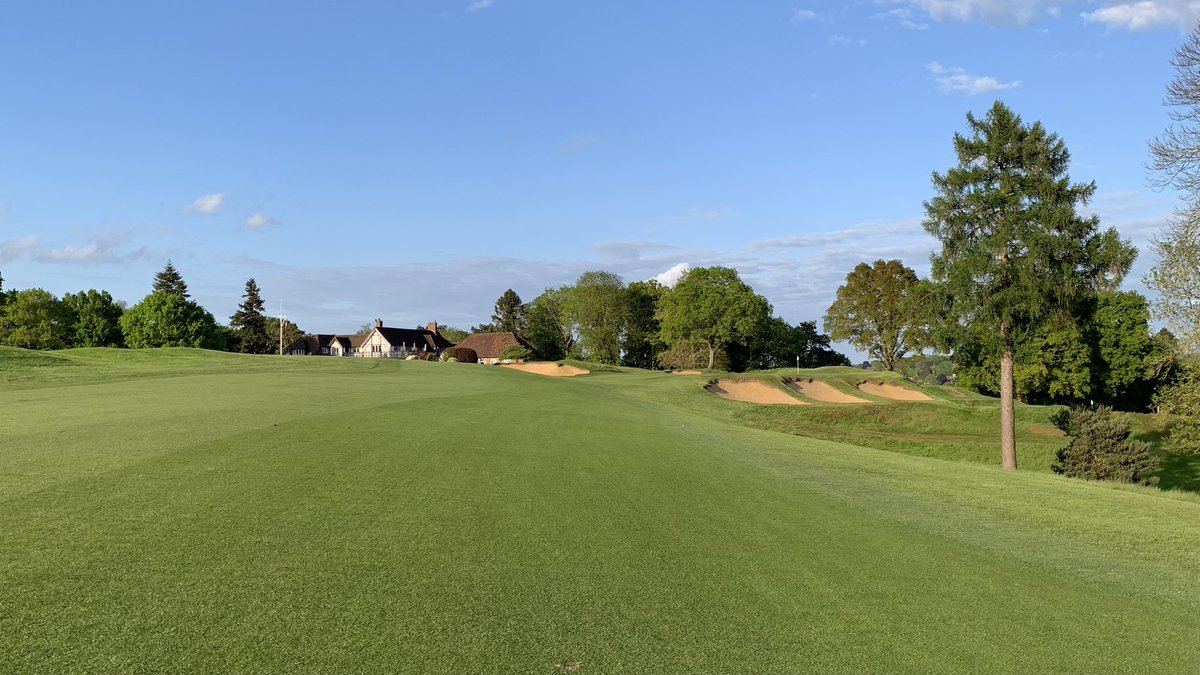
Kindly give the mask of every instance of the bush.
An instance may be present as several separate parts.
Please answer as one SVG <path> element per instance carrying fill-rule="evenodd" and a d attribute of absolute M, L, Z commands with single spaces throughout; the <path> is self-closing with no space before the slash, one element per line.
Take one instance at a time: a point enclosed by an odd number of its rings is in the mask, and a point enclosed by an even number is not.
<path fill-rule="evenodd" d="M 521 345 L 517 344 L 506 347 L 499 356 L 500 361 L 521 361 L 529 359 L 533 352 Z"/>
<path fill-rule="evenodd" d="M 1113 414 L 1110 408 L 1102 407 L 1097 409 L 1081 409 L 1061 410 L 1052 416 L 1051 421 L 1072 439 L 1066 447 L 1058 451 L 1052 470 L 1056 473 L 1079 478 L 1156 485 L 1159 479 L 1151 474 L 1157 470 L 1159 462 L 1151 453 L 1149 444 L 1129 438 L 1131 429 L 1128 421 Z"/>
<path fill-rule="evenodd" d="M 452 347 L 442 351 L 442 360 L 449 362 L 452 358 L 458 362 L 471 363 L 478 363 L 478 356 L 474 349 L 457 347 Z"/>

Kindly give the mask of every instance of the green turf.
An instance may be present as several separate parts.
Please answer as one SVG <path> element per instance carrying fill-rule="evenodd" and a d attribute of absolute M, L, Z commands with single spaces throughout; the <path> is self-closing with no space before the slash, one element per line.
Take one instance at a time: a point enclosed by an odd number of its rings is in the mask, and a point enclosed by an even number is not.
<path fill-rule="evenodd" d="M 0 672 L 311 672 L 554 673 L 577 661 L 580 673 L 1195 672 L 1200 658 L 1200 499 L 1191 494 L 1081 482 L 1033 471 L 1006 473 L 988 465 L 938 460 L 746 427 L 736 411 L 750 407 L 716 399 L 699 389 L 704 379 L 640 372 L 606 372 L 583 378 L 551 378 L 481 366 L 354 359 L 246 357 L 198 352 L 79 351 L 0 358 Z"/>

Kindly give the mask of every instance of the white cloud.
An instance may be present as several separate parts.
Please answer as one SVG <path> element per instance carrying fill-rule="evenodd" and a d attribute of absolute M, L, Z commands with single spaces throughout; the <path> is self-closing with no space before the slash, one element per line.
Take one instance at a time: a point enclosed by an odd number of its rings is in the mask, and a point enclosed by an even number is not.
<path fill-rule="evenodd" d="M 979 20 L 1002 26 L 1018 26 L 1025 25 L 1039 13 L 1040 6 L 1047 4 L 1042 0 L 905 0 L 905 4 L 923 11 L 936 21 L 946 23 L 963 23 Z"/>
<path fill-rule="evenodd" d="M 21 257 L 37 243 L 38 239 L 37 235 L 29 235 L 19 238 L 0 241 L 0 262 L 11 262 Z"/>
<path fill-rule="evenodd" d="M 831 44 L 835 45 L 854 46 L 863 46 L 867 44 L 867 40 L 860 38 L 852 38 L 839 34 L 829 35 L 827 41 Z"/>
<path fill-rule="evenodd" d="M 1020 85 L 1020 81 L 1002 82 L 993 77 L 972 75 L 961 68 L 948 68 L 937 62 L 932 62 L 926 66 L 937 82 L 941 91 L 949 93 L 963 93 L 971 96 L 1014 89 Z"/>
<path fill-rule="evenodd" d="M 183 207 L 184 212 L 207 215 L 215 213 L 221 209 L 225 204 L 226 196 L 224 193 L 216 193 L 200 197 L 191 204 Z"/>
<path fill-rule="evenodd" d="M 811 21 L 820 18 L 820 15 L 815 11 L 804 9 L 798 9 L 793 13 L 793 18 L 798 21 Z"/>
<path fill-rule="evenodd" d="M 493 6 L 494 0 L 475 0 L 467 6 L 467 11 L 478 11 L 487 9 Z"/>
<path fill-rule="evenodd" d="M 929 29 L 928 23 L 920 23 L 914 20 L 911 8 L 895 8 L 876 15 L 876 18 L 889 19 L 895 21 L 905 28 L 924 31 Z"/>
<path fill-rule="evenodd" d="M 672 287 L 677 283 L 692 269 L 688 263 L 684 262 L 675 265 L 653 277 L 654 280 L 666 287 Z"/>
<path fill-rule="evenodd" d="M 1085 21 L 1103 23 L 1109 27 L 1135 31 L 1144 30 L 1162 25 L 1177 25 L 1184 29 L 1195 26 L 1200 17 L 1200 2 L 1193 0 L 1141 0 L 1143 1 L 1117 4 L 1090 12 L 1085 12 L 1081 14 Z"/>
<path fill-rule="evenodd" d="M 275 218 L 267 216 L 261 212 L 257 212 L 247 218 L 246 223 L 247 228 L 255 230 L 260 229 L 268 225 L 280 224 L 281 221 Z"/>
<path fill-rule="evenodd" d="M 67 245 L 45 251 L 37 255 L 36 259 L 40 262 L 54 264 L 97 264 L 127 262 L 152 257 L 146 246 L 124 252 L 117 249 L 127 240 L 125 236 L 112 236 L 114 237 L 101 238 L 80 246 Z"/>

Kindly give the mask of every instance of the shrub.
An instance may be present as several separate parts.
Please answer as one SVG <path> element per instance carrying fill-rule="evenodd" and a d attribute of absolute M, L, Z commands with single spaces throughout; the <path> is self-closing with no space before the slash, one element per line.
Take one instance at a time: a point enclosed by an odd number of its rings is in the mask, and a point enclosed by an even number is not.
<path fill-rule="evenodd" d="M 500 361 L 520 361 L 529 359 L 533 352 L 521 345 L 517 344 L 506 347 L 499 356 Z"/>
<path fill-rule="evenodd" d="M 1102 407 L 1097 409 L 1081 409 L 1061 410 L 1053 415 L 1052 422 L 1072 439 L 1067 446 L 1058 451 L 1052 470 L 1056 473 L 1079 478 L 1157 485 L 1159 478 L 1152 475 L 1158 468 L 1158 460 L 1152 455 L 1148 444 L 1129 438 L 1131 429 L 1128 421 L 1113 414 L 1110 408 Z"/>
<path fill-rule="evenodd" d="M 458 362 L 471 363 L 476 363 L 478 360 L 478 356 L 475 350 L 469 348 L 455 347 L 451 347 L 442 352 L 442 359 L 448 362 L 453 359 Z"/>

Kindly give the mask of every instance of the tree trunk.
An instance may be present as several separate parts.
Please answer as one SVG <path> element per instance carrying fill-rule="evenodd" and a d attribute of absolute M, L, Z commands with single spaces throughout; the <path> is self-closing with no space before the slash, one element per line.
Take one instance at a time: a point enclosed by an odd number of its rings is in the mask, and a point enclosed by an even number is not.
<path fill-rule="evenodd" d="M 708 346 L 708 369 L 711 370 L 714 368 L 715 358 L 715 345 L 710 341 L 707 346 Z"/>
<path fill-rule="evenodd" d="M 1001 426 L 1000 435 L 1002 468 L 1009 470 L 1017 470 L 1015 435 L 1015 416 L 1013 362 L 1012 348 L 1006 346 L 1001 356 L 1000 387 L 1000 416 Z"/>

